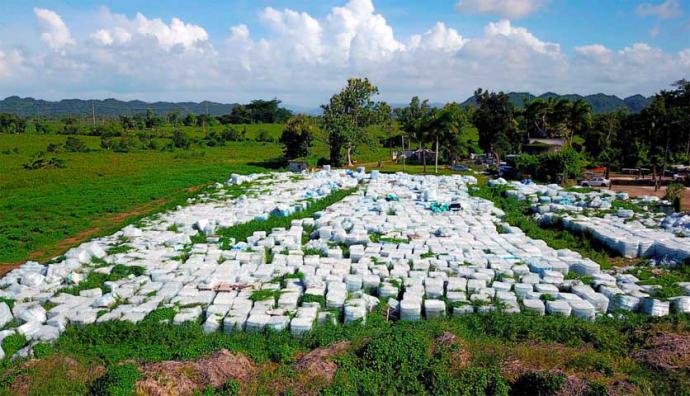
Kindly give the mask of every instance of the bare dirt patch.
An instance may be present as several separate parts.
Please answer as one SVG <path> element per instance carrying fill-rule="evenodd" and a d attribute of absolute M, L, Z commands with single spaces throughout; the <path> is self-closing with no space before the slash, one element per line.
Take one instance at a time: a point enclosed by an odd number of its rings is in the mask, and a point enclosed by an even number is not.
<path fill-rule="evenodd" d="M 294 364 L 294 368 L 298 371 L 305 373 L 307 376 L 322 377 L 330 382 L 333 378 L 337 370 L 337 364 L 333 361 L 333 357 L 343 353 L 350 347 L 350 341 L 341 341 L 322 348 L 317 348 L 298 358 Z"/>
<path fill-rule="evenodd" d="M 226 350 L 221 350 L 208 358 L 195 361 L 168 361 L 151 364 L 141 367 L 142 379 L 137 382 L 136 386 L 137 394 L 152 395 L 193 395 L 209 387 L 220 387 L 231 379 L 243 383 L 249 382 L 256 373 L 257 369 L 253 361 L 241 354 L 234 354 Z"/>
<path fill-rule="evenodd" d="M 690 371 L 690 333 L 680 333 L 663 332 L 656 335 L 650 336 L 646 341 L 643 349 L 639 350 L 634 353 L 634 358 L 656 369 L 669 370 L 681 370 Z"/>
<path fill-rule="evenodd" d="M 451 351 L 451 361 L 454 369 L 461 369 L 470 366 L 471 354 L 460 338 L 456 335 L 445 330 L 441 335 L 435 338 L 433 343 L 434 353 L 438 352 L 441 349 L 446 349 Z"/>

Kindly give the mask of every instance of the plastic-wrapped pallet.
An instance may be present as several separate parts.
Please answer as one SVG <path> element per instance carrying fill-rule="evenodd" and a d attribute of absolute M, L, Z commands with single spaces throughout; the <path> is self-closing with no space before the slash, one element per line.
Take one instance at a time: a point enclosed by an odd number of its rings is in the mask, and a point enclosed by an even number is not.
<path fill-rule="evenodd" d="M 570 305 L 567 301 L 563 300 L 558 300 L 554 301 L 546 301 L 546 311 L 551 314 L 558 314 L 566 316 L 570 316 L 572 309 Z"/>
<path fill-rule="evenodd" d="M 588 320 L 594 320 L 596 311 L 594 306 L 589 302 L 585 300 L 568 300 L 569 303 L 572 309 L 572 316 Z"/>
<path fill-rule="evenodd" d="M 673 300 L 673 307 L 676 312 L 683 313 L 690 313 L 690 297 L 686 296 L 680 296 L 682 297 L 678 297 Z"/>
<path fill-rule="evenodd" d="M 667 316 L 669 313 L 670 303 L 667 301 L 662 301 L 655 299 L 650 298 L 646 298 L 642 304 L 641 311 L 649 315 L 657 317 L 662 316 Z"/>
<path fill-rule="evenodd" d="M 290 330 L 292 335 L 300 336 L 308 332 L 312 329 L 314 319 L 310 318 L 298 317 L 294 317 L 290 323 Z"/>
<path fill-rule="evenodd" d="M 523 299 L 523 304 L 526 310 L 538 313 L 538 314 L 543 315 L 545 314 L 545 307 L 544 302 L 538 299 L 525 299 L 524 301 Z"/>
<path fill-rule="evenodd" d="M 640 298 L 627 295 L 623 294 L 618 294 L 613 297 L 609 306 L 610 311 L 622 310 L 629 311 L 636 311 L 639 309 L 641 302 Z"/>
<path fill-rule="evenodd" d="M 424 300 L 425 315 L 426 319 L 432 319 L 437 318 L 444 317 L 446 312 L 446 306 L 444 301 L 431 299 Z"/>
<path fill-rule="evenodd" d="M 360 320 L 364 321 L 366 316 L 366 303 L 362 300 L 349 300 L 345 305 L 344 312 L 344 321 L 346 325 L 354 321 Z"/>
<path fill-rule="evenodd" d="M 409 300 L 403 299 L 400 303 L 400 320 L 406 320 L 415 321 L 421 318 L 421 300 Z"/>

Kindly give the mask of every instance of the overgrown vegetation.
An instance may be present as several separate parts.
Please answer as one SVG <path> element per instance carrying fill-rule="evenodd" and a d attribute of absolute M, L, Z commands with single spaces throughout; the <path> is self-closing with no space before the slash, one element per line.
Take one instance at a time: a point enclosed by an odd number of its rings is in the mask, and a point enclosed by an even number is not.
<path fill-rule="evenodd" d="M 229 248 L 231 240 L 237 242 L 244 241 L 256 231 L 264 231 L 269 232 L 274 228 L 289 228 L 292 221 L 296 219 L 300 219 L 312 217 L 314 213 L 322 210 L 343 199 L 357 190 L 357 188 L 338 190 L 323 198 L 313 201 L 311 205 L 306 209 L 294 213 L 285 217 L 272 216 L 268 219 L 264 221 L 260 220 L 254 220 L 217 231 L 223 237 L 222 243 L 225 248 Z"/>
<path fill-rule="evenodd" d="M 491 201 L 499 208 L 505 212 L 504 220 L 512 226 L 518 227 L 530 238 L 543 240 L 554 249 L 570 249 L 579 253 L 583 256 L 591 259 L 596 262 L 604 269 L 611 268 L 612 264 L 609 253 L 606 249 L 598 245 L 587 234 L 580 234 L 576 235 L 568 231 L 555 226 L 546 228 L 537 223 L 530 214 L 530 205 L 525 201 L 521 201 L 513 197 L 505 197 L 505 187 L 490 187 L 485 184 L 470 190 L 471 194 Z"/>
<path fill-rule="evenodd" d="M 107 371 L 85 387 L 94 394 L 131 394 L 135 383 L 140 376 L 136 366 L 149 362 L 198 359 L 223 348 L 246 355 L 262 367 L 271 367 L 273 375 L 256 377 L 257 386 L 289 393 L 283 386 L 294 383 L 293 361 L 303 352 L 346 340 L 351 344 L 336 360 L 339 368 L 332 383 L 322 385 L 322 394 L 538 394 L 524 392 L 531 389 L 550 394 L 563 384 L 564 375 L 575 375 L 588 383 L 596 379 L 588 388 L 604 392 L 622 381 L 630 389 L 638 389 L 641 393 L 668 394 L 679 392 L 690 384 L 682 370 L 665 370 L 662 375 L 642 362 L 629 358 L 629 352 L 643 347 L 647 336 L 663 329 L 682 332 L 690 330 L 690 320 L 686 315 L 655 318 L 629 313 L 619 318 L 602 317 L 593 322 L 559 316 L 493 313 L 462 316 L 442 320 L 411 322 L 394 322 L 385 320 L 384 305 L 368 316 L 365 324 L 319 326 L 302 338 L 293 337 L 287 332 L 248 333 L 244 332 L 204 334 L 198 322 L 176 325 L 161 322 L 161 318 L 170 318 L 174 311 L 155 311 L 138 324 L 126 322 L 108 322 L 80 327 L 69 327 L 53 346 L 42 349 L 41 359 L 59 355 L 71 356 L 91 365 L 104 365 Z M 2 376 L 2 387 L 10 387 L 19 374 L 26 374 L 26 369 L 15 363 Z M 27 340 L 11 335 L 2 343 L 5 350 L 18 350 Z M 527 368 L 521 375 L 513 376 L 505 364 L 517 362 Z M 544 347 L 562 351 L 551 358 L 543 356 Z M 32 376 L 32 386 L 56 380 Z M 520 343 L 526 343 L 537 349 L 533 357 Z M 556 362 L 558 370 L 554 371 L 551 361 Z"/>
<path fill-rule="evenodd" d="M 108 274 L 100 273 L 102 272 L 93 271 L 88 274 L 87 278 L 80 282 L 76 285 L 63 289 L 60 291 L 68 294 L 77 295 L 82 291 L 91 289 L 100 288 L 103 293 L 108 293 L 111 289 L 104 283 L 110 281 L 116 281 L 126 278 L 131 275 L 135 276 L 139 276 L 143 274 L 145 269 L 139 266 L 127 266 L 120 264 L 114 266 Z"/>

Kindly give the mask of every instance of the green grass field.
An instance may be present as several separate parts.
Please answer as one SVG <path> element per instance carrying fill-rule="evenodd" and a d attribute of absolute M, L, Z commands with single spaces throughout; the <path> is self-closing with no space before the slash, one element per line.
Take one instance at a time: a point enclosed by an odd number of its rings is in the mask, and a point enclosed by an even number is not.
<path fill-rule="evenodd" d="M 66 168 L 59 169 L 26 170 L 21 167 L 35 152 L 44 150 L 48 143 L 64 143 L 65 136 L 37 135 L 2 135 L 0 139 L 0 152 L 10 149 L 11 154 L 0 154 L 0 263 L 12 263 L 27 259 L 32 252 L 42 251 L 33 258 L 44 259 L 60 253 L 51 248 L 55 243 L 96 227 L 99 235 L 112 232 L 127 222 L 184 200 L 191 194 L 188 188 L 226 179 L 232 173 L 245 173 L 263 171 L 262 162 L 278 157 L 281 152 L 279 145 L 253 142 L 229 143 L 225 147 L 195 148 L 171 152 L 149 151 L 118 153 L 99 151 L 84 153 L 59 153 L 55 155 L 65 160 Z M 79 136 L 90 147 L 96 149 L 100 142 L 99 138 Z M 11 153 L 15 147 L 19 153 Z"/>
<path fill-rule="evenodd" d="M 92 237 L 112 233 L 127 223 L 181 202 L 194 193 L 195 188 L 208 183 L 225 180 L 231 173 L 247 173 L 264 171 L 275 168 L 282 153 L 282 146 L 278 143 L 284 124 L 251 124 L 233 126 L 241 130 L 246 128 L 246 142 L 230 142 L 220 147 L 207 147 L 194 144 L 190 149 L 173 151 L 143 150 L 121 153 L 101 150 L 99 137 L 77 135 L 91 151 L 83 153 L 60 152 L 46 154 L 47 158 L 56 157 L 65 161 L 65 168 L 29 170 L 22 168 L 37 152 L 45 152 L 49 144 L 62 145 L 68 137 L 64 135 L 45 134 L 0 135 L 0 270 L 29 259 L 47 260 Z M 386 136 L 381 130 L 371 126 L 369 133 L 372 138 L 372 144 L 363 145 L 355 152 L 356 166 L 363 165 L 370 169 L 376 168 L 381 160 L 381 172 L 394 172 L 423 173 L 422 165 L 403 165 L 390 162 L 391 149 L 381 147 L 380 140 Z M 317 132 L 307 160 L 313 167 L 321 157 L 326 159 L 329 154 L 326 138 L 322 132 Z M 170 141 L 173 127 L 167 126 L 146 133 L 156 135 L 161 147 Z M 204 129 L 197 127 L 179 127 L 194 139 L 204 138 Z M 263 129 L 275 142 L 254 142 Z M 432 163 L 426 168 L 429 175 L 435 171 Z M 441 167 L 439 174 L 450 174 L 449 170 Z M 224 126 L 215 126 L 210 128 L 219 132 Z"/>

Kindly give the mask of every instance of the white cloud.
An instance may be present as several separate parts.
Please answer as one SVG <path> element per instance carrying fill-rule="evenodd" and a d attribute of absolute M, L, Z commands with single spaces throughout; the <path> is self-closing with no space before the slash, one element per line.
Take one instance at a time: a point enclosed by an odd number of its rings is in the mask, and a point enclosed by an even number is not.
<path fill-rule="evenodd" d="M 545 6 L 551 0 L 460 0 L 456 5 L 455 9 L 460 12 L 472 14 L 488 14 L 497 15 L 504 18 L 514 19 L 524 17 L 537 11 Z"/>
<path fill-rule="evenodd" d="M 596 59 L 603 60 L 611 56 L 612 52 L 611 50 L 600 44 L 592 44 L 590 45 L 580 46 L 575 48 L 575 52 L 579 55 Z"/>
<path fill-rule="evenodd" d="M 73 38 L 59 16 L 49 11 L 38 18 L 44 33 L 49 33 L 50 40 L 41 36 L 50 48 L 26 53 L 0 45 L 0 90 L 7 93 L 48 98 L 81 97 L 113 97 L 149 100 L 195 100 L 244 101 L 259 97 L 278 97 L 288 103 L 312 106 L 322 103 L 351 76 L 367 76 L 378 85 L 384 99 L 397 103 L 406 102 L 415 94 L 436 101 L 463 100 L 479 87 L 508 91 L 579 93 L 605 92 L 623 96 L 635 93 L 650 94 L 687 75 L 690 65 L 690 48 L 674 53 L 666 52 L 645 43 L 635 43 L 621 49 L 611 49 L 596 43 L 575 47 L 571 52 L 506 19 L 488 23 L 479 35 L 469 37 L 441 21 L 408 37 L 399 37 L 384 16 L 377 12 L 370 0 L 352 0 L 320 17 L 298 10 L 265 8 L 258 13 L 263 29 L 250 29 L 247 25 L 239 24 L 229 28 L 227 35 L 212 39 L 204 28 L 176 17 L 166 21 L 141 14 L 131 16 L 100 10 L 87 31 Z"/>
<path fill-rule="evenodd" d="M 451 52 L 459 50 L 464 45 L 467 40 L 465 39 L 454 29 L 446 27 L 444 23 L 440 22 L 437 22 L 432 29 L 421 35 L 413 35 L 410 41 L 410 48 L 415 48 L 429 49 L 438 51 Z"/>
<path fill-rule="evenodd" d="M 651 16 L 663 19 L 669 19 L 678 17 L 683 15 L 683 11 L 678 0 L 666 0 L 659 4 L 646 3 L 640 4 L 636 9 L 636 13 L 641 16 Z"/>
<path fill-rule="evenodd" d="M 71 36 L 70 30 L 63 21 L 60 15 L 51 10 L 40 8 L 34 8 L 33 11 L 43 32 L 41 34 L 41 38 L 52 50 L 60 50 L 75 43 Z"/>

